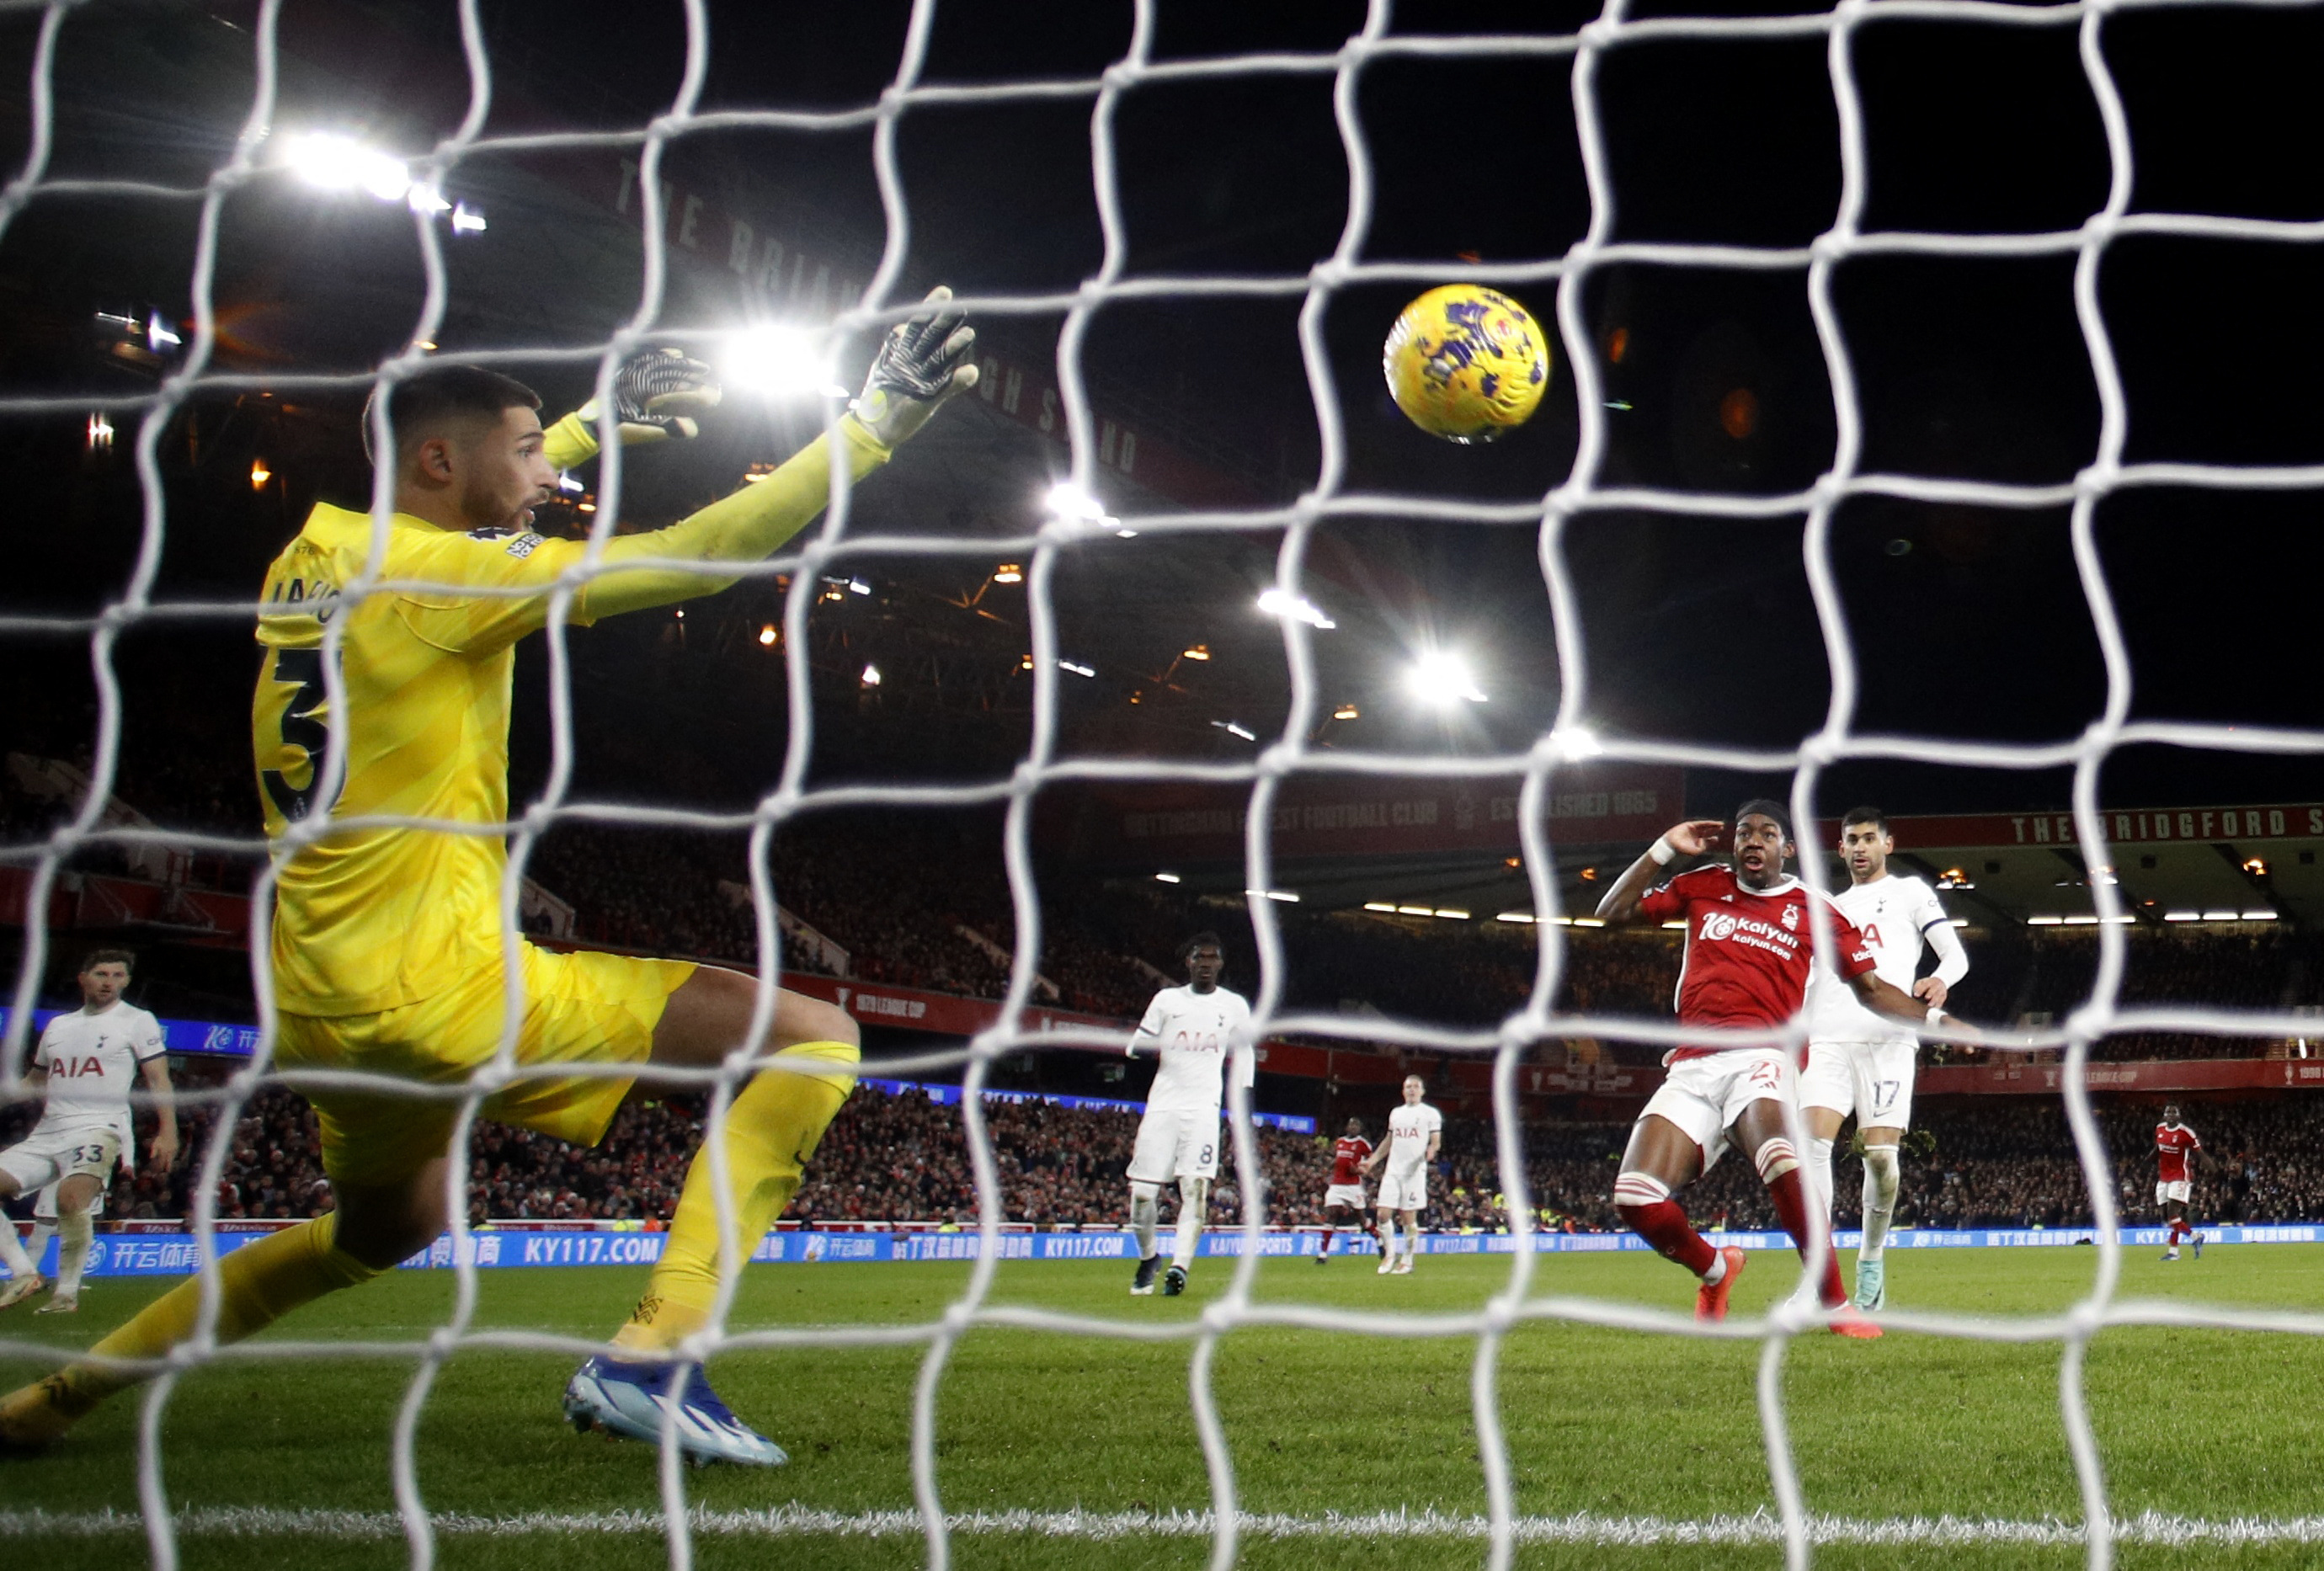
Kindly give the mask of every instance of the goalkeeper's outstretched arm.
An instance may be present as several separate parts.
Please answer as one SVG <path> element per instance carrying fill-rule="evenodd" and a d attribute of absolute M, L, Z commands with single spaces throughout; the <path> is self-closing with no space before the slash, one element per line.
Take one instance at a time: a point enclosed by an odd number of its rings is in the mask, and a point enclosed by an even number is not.
<path fill-rule="evenodd" d="M 975 337 L 958 313 L 945 308 L 952 292 L 941 286 L 927 297 L 930 310 L 895 327 L 873 363 L 863 394 L 837 425 L 836 446 L 852 481 L 881 465 L 950 398 L 976 385 L 977 367 L 964 363 Z M 778 551 L 822 512 L 829 495 L 834 442 L 819 436 L 760 483 L 749 484 L 668 528 L 611 540 L 600 558 L 605 565 L 661 560 L 742 564 L 762 560 Z M 715 593 L 737 579 L 675 567 L 641 567 L 606 573 L 591 582 L 577 599 L 576 616 L 589 620 Z"/>

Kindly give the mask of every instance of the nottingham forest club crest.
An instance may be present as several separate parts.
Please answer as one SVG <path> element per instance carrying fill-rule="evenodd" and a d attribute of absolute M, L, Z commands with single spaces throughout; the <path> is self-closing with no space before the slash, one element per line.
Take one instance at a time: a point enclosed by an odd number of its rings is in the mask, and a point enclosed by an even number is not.
<path fill-rule="evenodd" d="M 1786 905 L 1782 912 L 1782 920 L 1786 929 L 1796 931 L 1800 914 L 1800 908 L 1796 905 Z"/>

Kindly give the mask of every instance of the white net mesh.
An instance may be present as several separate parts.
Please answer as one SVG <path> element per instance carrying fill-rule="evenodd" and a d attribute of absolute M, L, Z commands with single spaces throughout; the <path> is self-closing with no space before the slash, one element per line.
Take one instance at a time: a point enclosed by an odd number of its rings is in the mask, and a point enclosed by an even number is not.
<path fill-rule="evenodd" d="M 1947 766 L 2030 771 L 2070 765 L 2079 842 L 2106 861 L 2107 820 L 2098 811 L 2100 767 L 2137 743 L 2232 753 L 2324 752 L 2324 733 L 2133 720 L 2131 661 L 2095 537 L 2096 510 L 2135 486 L 2259 490 L 2324 486 L 2324 468 L 2124 462 L 2129 411 L 2098 295 L 2107 247 L 2131 234 L 2312 243 L 2317 225 L 2130 211 L 2134 172 L 2131 131 L 2102 46 L 2108 19 L 2128 5 L 1998 5 L 1978 0 L 1848 0 L 1828 14 L 1629 21 L 1619 0 L 1571 36 L 1398 36 L 1377 0 L 1361 31 L 1336 51 L 1159 61 L 1154 0 L 1139 0 L 1129 50 L 1097 78 L 979 86 L 923 79 L 938 7 L 916 4 L 892 82 L 875 102 L 830 111 L 698 110 L 715 40 L 704 0 L 686 0 L 683 81 L 665 111 L 626 129 L 487 135 L 493 82 L 478 0 L 459 0 L 469 105 L 456 130 L 411 166 L 416 179 L 447 184 L 466 162 L 491 153 L 618 149 L 635 160 L 644 264 L 628 325 L 587 352 L 511 349 L 490 362 L 594 359 L 601 400 L 621 359 L 642 346 L 687 340 L 662 330 L 670 216 L 659 172 L 671 141 L 706 129 L 840 133 L 866 127 L 888 223 L 884 251 L 859 300 L 838 317 L 835 333 L 867 335 L 909 314 L 903 276 L 913 217 L 898 161 L 899 127 L 935 106 L 1084 102 L 1103 251 L 1102 266 L 1080 288 L 969 298 L 972 320 L 1064 315 L 1056 361 L 1075 483 L 1097 482 L 1101 434 L 1093 411 L 1084 347 L 1094 317 L 1131 300 L 1273 299 L 1299 301 L 1299 338 L 1320 432 L 1318 482 L 1289 507 L 1057 519 L 1006 539 L 857 535 L 846 484 L 835 483 L 826 522 L 789 553 L 744 572 L 789 575 L 786 647 L 791 732 L 777 787 L 748 813 L 646 812 L 575 800 L 571 670 L 561 620 L 548 631 L 553 767 L 545 786 L 506 829 L 505 941 L 517 942 L 519 882 L 534 841 L 561 821 L 661 824 L 751 834 L 762 1022 L 771 1018 L 779 942 L 766 850 L 776 830 L 814 810 L 1006 803 L 1005 863 L 1016 913 L 1015 960 L 1000 1023 L 976 1038 L 966 1062 L 963 1112 L 984 1245 L 956 1301 L 923 1326 L 741 1329 L 721 1309 L 706 1350 L 891 1345 L 903 1338 L 926 1347 L 911 1413 L 911 1470 L 932 1566 L 947 1564 L 952 1533 L 937 1473 L 937 1396 L 956 1346 L 977 1328 L 1191 1342 L 1190 1401 L 1210 1481 L 1211 1512 L 1148 1526 L 1208 1533 L 1219 1567 L 1246 1533 L 1295 1534 L 1300 1522 L 1245 1516 L 1227 1427 L 1213 1394 L 1213 1362 L 1238 1329 L 1273 1325 L 1383 1337 L 1475 1337 L 1470 1391 L 1489 1513 L 1483 1521 L 1413 1518 L 1398 1530 L 1479 1536 L 1508 1566 L 1519 1544 L 1602 1537 L 1601 1528 L 1519 1517 L 1497 1389 L 1504 1338 L 1527 1320 L 1758 1340 L 1758 1406 L 1787 1565 L 1809 1563 L 1811 1541 L 1915 1541 L 1910 1525 L 1813 1523 L 1794 1461 L 1782 1387 L 1791 1337 L 1812 1323 L 1782 1315 L 1706 1328 L 1672 1311 L 1540 1295 L 1526 1191 L 1517 1067 L 1529 1047 L 1575 1036 L 1674 1045 L 1674 1025 L 1553 1009 L 1566 936 L 1545 922 L 1533 1003 L 1489 1033 L 1367 1024 L 1284 1008 L 1285 954 L 1275 906 L 1253 897 L 1250 914 L 1259 947 L 1254 1030 L 1379 1040 L 1491 1061 L 1500 1186 L 1519 1237 L 1505 1284 L 1480 1311 L 1428 1317 L 1350 1311 L 1260 1300 L 1256 1247 L 1242 1253 L 1231 1284 L 1194 1321 L 1163 1325 L 1092 1318 L 994 1302 L 1002 1181 L 978 1093 L 1002 1054 L 1119 1039 L 1087 1030 L 1033 1031 L 1028 1017 L 1043 934 L 1031 813 L 1043 789 L 1073 781 L 1227 781 L 1248 786 L 1247 887 L 1276 887 L 1267 824 L 1294 774 L 1521 776 L 1524 862 L 1546 914 L 1558 908 L 1546 795 L 1554 771 L 1583 757 L 1792 773 L 1799 822 L 1812 822 L 1823 775 L 1842 760 L 1909 759 Z M 1561 672 L 1556 723 L 1523 752 L 1453 759 L 1323 750 L 1311 739 L 1326 708 L 1316 675 L 1315 629 L 1288 618 L 1282 629 L 1290 680 L 1289 713 L 1247 765 L 1074 757 L 1059 749 L 1060 648 L 1053 580 L 1063 554 L 1102 548 L 1119 525 L 1149 534 L 1281 530 L 1277 583 L 1304 595 L 1315 531 L 1332 520 L 1381 514 L 1429 522 L 1537 526 Z M 1567 59 L 1591 222 L 1563 256 L 1466 268 L 1482 282 L 1554 291 L 1564 359 L 1577 382 L 1579 449 L 1569 476 L 1542 499 L 1499 503 L 1361 492 L 1349 484 L 1341 387 L 1323 335 L 1333 297 L 1357 285 L 1442 281 L 1439 265 L 1362 260 L 1375 208 L 1374 154 L 1356 104 L 1366 70 L 1384 60 Z M 2070 509 L 2073 559 L 2107 675 L 2103 711 L 2073 740 L 2009 745 L 1858 730 L 1858 660 L 1831 551 L 1836 510 L 1873 496 L 1996 510 Z M 1617 510 L 1714 521 L 1805 516 L 1805 572 L 1830 666 L 1825 723 L 1791 749 L 1609 743 L 1592 740 L 1588 613 L 1565 547 L 1575 520 Z M 1866 471 L 1865 421 L 1832 284 L 1842 262 L 1872 256 L 2073 258 L 2073 301 L 2101 414 L 2097 446 L 2069 482 L 2013 484 Z M 24 943 L 0 1090 L 21 1097 L 32 1009 L 52 941 L 45 913 L 65 862 L 92 845 L 165 845 L 187 850 L 246 849 L 248 841 L 106 824 L 100 818 L 121 755 L 123 700 L 113 653 L 125 632 L 149 624 L 212 618 L 246 623 L 251 603 L 171 603 L 152 594 L 170 521 L 157 446 L 183 407 L 199 393 L 385 385 L 428 363 L 417 352 L 356 376 L 266 375 L 213 370 L 218 331 L 213 284 L 222 213 L 263 173 L 276 109 L 281 0 L 263 0 L 250 40 L 256 79 L 239 138 L 205 183 L 188 188 L 51 174 L 58 41 L 102 6 L 52 4 L 41 11 L 31 79 L 31 152 L 0 196 L 0 232 L 34 205 L 59 197 L 122 197 L 198 209 L 191 272 L 193 331 L 181 364 L 146 396 L 112 400 L 107 414 L 134 423 L 143 550 L 119 595 L 98 615 L 0 619 L 0 635 L 85 636 L 99 700 L 91 786 L 77 817 L 31 851 Z M 1803 275 L 1838 423 L 1830 469 L 1796 492 L 1754 496 L 1610 485 L 1601 481 L 1610 435 L 1600 364 L 1582 298 L 1594 274 L 1625 262 Z M 816 586 L 845 561 L 947 553 L 1027 560 L 1035 719 L 1025 755 L 1004 782 L 919 786 L 810 786 L 814 709 L 807 632 Z M 2075 30 L 2111 169 L 2104 205 L 2080 224 L 2052 234 L 1868 234 L 1860 228 L 1870 174 L 1853 51 L 1868 23 L 1904 17 L 1995 28 Z M 1655 40 L 1828 39 L 1841 194 L 1830 229 L 1799 248 L 1616 241 L 1609 146 L 1597 80 L 1609 55 Z M 1125 96 L 1160 82 L 1329 79 L 1347 164 L 1347 218 L 1337 248 L 1309 269 L 1271 276 L 1133 275 L 1114 127 Z M 2042 1527 L 2033 1539 L 2080 1538 L 2093 1568 L 2110 1565 L 2117 1529 L 2083 1390 L 2090 1340 L 2109 1326 L 2168 1324 L 2319 1333 L 2324 1318 L 2118 1302 L 2116 1188 L 2080 1072 L 2095 1041 L 2116 1030 L 2296 1034 L 2290 1017 L 2190 1007 L 2118 1007 L 2126 942 L 2111 885 L 2095 882 L 2099 963 L 2088 1006 L 2024 1042 L 2064 1047 L 2063 1096 L 2094 1218 L 2098 1262 L 2089 1292 L 2057 1314 L 2003 1319 L 1899 1312 L 1894 1325 L 1936 1337 L 2057 1344 L 2060 1403 L 2085 1513 L 2080 1527 Z M 431 1385 L 449 1358 L 478 1345 L 581 1354 L 593 1344 L 475 1328 L 466 1205 L 451 1204 L 459 1287 L 450 1319 L 409 1348 L 415 1372 L 395 1422 L 392 1471 L 412 1565 L 432 1564 L 438 1533 L 479 1530 L 466 1519 L 432 1517 L 414 1460 Z M 163 1420 L 180 1373 L 221 1360 L 339 1356 L 337 1344 L 272 1339 L 262 1354 L 217 1346 L 206 1328 L 144 1391 L 138 1477 L 152 1563 L 176 1565 L 180 1527 L 217 1529 L 231 1513 L 180 1521 L 165 1492 Z M 267 1078 L 267 1047 L 216 1095 L 226 1111 L 201 1153 L 195 1227 L 212 1237 L 235 1114 Z M 671 1565 L 689 1565 L 696 1533 L 755 1525 L 689 1511 L 686 1475 L 669 1444 L 659 1476 Z M 447 309 L 444 230 L 430 214 L 414 223 L 426 270 L 413 339 L 432 339 Z M 522 1073 L 512 1028 L 499 1061 L 456 1097 L 462 1153 L 480 1100 Z M 622 461 L 612 415 L 593 537 L 601 547 L 621 513 Z M 1234 1150 L 1246 1186 L 1261 1171 L 1247 1094 L 1231 1084 Z M 1777 1531 L 1762 1521 L 1694 1524 L 1687 1542 L 1750 1542 Z M 78 413 L 88 395 L 0 399 L 0 414 Z M 739 1065 L 693 1078 L 713 1090 L 712 1130 L 745 1074 Z M 252 949 L 265 1042 L 275 1025 L 265 946 Z M 813 1511 L 774 1512 L 764 1530 L 835 1529 Z M 979 1519 L 970 1524 L 1073 1531 L 1060 1518 Z M 844 1530 L 897 1532 L 907 1518 L 845 1519 Z M 377 1522 L 316 1519 L 315 1530 L 377 1531 Z M 392 494 L 383 479 L 374 496 L 374 530 L 384 531 Z M 559 608 L 597 571 L 573 573 L 556 591 Z M 1242 1208 L 1251 1243 L 1267 1219 L 1263 1203 Z M 203 1254 L 215 1325 L 216 1257 Z M 345 698 L 329 661 L 334 724 Z M 377 577 L 346 587 L 349 597 L 379 592 Z M 258 879 L 256 909 L 265 910 L 272 874 Z"/>

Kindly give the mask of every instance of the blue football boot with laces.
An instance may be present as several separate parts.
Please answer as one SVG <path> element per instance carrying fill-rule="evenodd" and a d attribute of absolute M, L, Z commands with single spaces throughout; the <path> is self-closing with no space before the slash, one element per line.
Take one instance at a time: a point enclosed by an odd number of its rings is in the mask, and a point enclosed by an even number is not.
<path fill-rule="evenodd" d="M 788 1463 L 787 1453 L 739 1420 L 710 1387 L 700 1364 L 688 1364 L 674 1395 L 670 1387 L 675 1361 L 624 1361 L 601 1355 L 592 1357 L 571 1377 L 563 1398 L 564 1413 L 580 1432 L 598 1429 L 615 1436 L 659 1444 L 668 1414 L 682 1456 L 696 1466 L 720 1461 L 745 1465 L 775 1466 Z"/>

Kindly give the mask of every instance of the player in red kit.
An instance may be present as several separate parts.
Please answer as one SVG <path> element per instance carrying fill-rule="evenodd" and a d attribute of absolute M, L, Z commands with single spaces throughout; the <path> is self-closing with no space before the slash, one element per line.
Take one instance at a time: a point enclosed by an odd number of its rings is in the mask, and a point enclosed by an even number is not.
<path fill-rule="evenodd" d="M 1729 827 L 1716 821 L 1688 822 L 1671 829 L 1623 874 L 1600 903 L 1597 914 L 1610 924 L 1684 920 L 1687 933 L 1676 1012 L 1684 1025 L 1781 1027 L 1799 1013 L 1818 947 L 1811 892 L 1783 870 L 1794 846 L 1783 805 L 1762 798 L 1745 804 L 1735 817 L 1730 860 L 1694 868 L 1650 888 L 1673 861 L 1708 854 Z M 1739 1248 L 1714 1249 L 1692 1227 L 1672 1193 L 1707 1171 L 1731 1143 L 1748 1154 L 1802 1256 L 1808 1255 L 1816 1219 L 1808 1198 L 1799 1153 L 1786 1130 L 1786 1116 L 1796 1116 L 1796 1054 L 1781 1046 L 1718 1048 L 1689 1045 L 1665 1055 L 1669 1074 L 1633 1127 L 1613 1193 L 1618 1212 L 1649 1245 L 1700 1278 L 1697 1318 L 1721 1320 L 1746 1259 Z M 1824 960 L 1869 1010 L 1916 1024 L 1950 1019 L 1876 975 L 1872 948 L 1829 899 L 1821 902 L 1834 949 Z M 1879 1328 L 1849 1307 L 1833 1252 L 1827 1248 L 1818 1292 L 1835 1332 L 1865 1339 L 1880 1336 Z"/>
<path fill-rule="evenodd" d="M 1361 1120 L 1351 1116 L 1347 1122 L 1343 1135 L 1335 1142 L 1331 1176 L 1324 1199 L 1326 1222 L 1316 1258 L 1318 1264 L 1327 1262 L 1334 1232 L 1348 1225 L 1346 1218 L 1351 1212 L 1363 1230 L 1378 1238 L 1367 1205 L 1361 1163 L 1373 1152 L 1373 1144 L 1363 1135 Z"/>
<path fill-rule="evenodd" d="M 2158 1164 L 2156 1203 L 2163 1209 L 2170 1229 L 2167 1250 L 2162 1258 L 2165 1263 L 2179 1260 L 2181 1237 L 2191 1236 L 2195 1258 L 2201 1258 L 2202 1235 L 2192 1227 L 2186 1217 L 2191 1195 L 2192 1162 L 2203 1146 L 2193 1130 L 2182 1124 L 2177 1105 L 2166 1105 L 2154 1135 Z"/>

